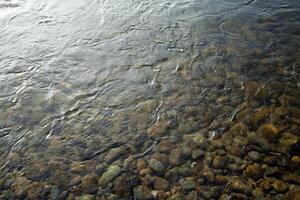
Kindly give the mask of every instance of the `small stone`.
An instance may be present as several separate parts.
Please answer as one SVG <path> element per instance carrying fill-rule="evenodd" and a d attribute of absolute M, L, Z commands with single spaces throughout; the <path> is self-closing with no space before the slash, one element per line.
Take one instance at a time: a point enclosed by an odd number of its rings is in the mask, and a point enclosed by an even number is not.
<path fill-rule="evenodd" d="M 167 134 L 168 126 L 169 126 L 167 121 L 165 120 L 159 120 L 157 121 L 156 121 L 154 125 L 150 128 L 149 128 L 147 132 L 148 132 L 149 136 L 155 138 L 165 136 Z"/>
<path fill-rule="evenodd" d="M 116 148 L 113 148 L 108 152 L 104 158 L 105 162 L 109 163 L 115 160 L 121 156 L 124 155 L 125 151 L 125 149 L 120 147 Z"/>
<path fill-rule="evenodd" d="M 256 198 L 254 199 L 264 199 L 264 193 L 262 189 L 258 187 L 256 188 L 252 191 L 252 195 Z"/>
<path fill-rule="evenodd" d="M 300 165 L 300 156 L 294 156 L 291 158 L 292 162 L 293 162 L 298 165 Z"/>
<path fill-rule="evenodd" d="M 263 175 L 261 166 L 260 165 L 255 163 L 256 164 L 250 165 L 246 168 L 245 172 L 247 176 L 255 179 L 259 179 Z"/>
<path fill-rule="evenodd" d="M 280 193 L 282 193 L 288 190 L 288 186 L 289 187 L 287 183 L 283 181 L 278 180 L 276 181 L 272 184 L 272 185 L 275 190 Z"/>
<path fill-rule="evenodd" d="M 205 152 L 200 149 L 196 149 L 194 150 L 193 150 L 192 154 L 192 158 L 195 160 L 200 158 L 203 157 L 205 153 L 203 153 Z"/>
<path fill-rule="evenodd" d="M 148 168 L 144 168 L 146 169 L 143 169 L 140 171 L 139 172 L 140 175 L 143 176 L 148 175 L 146 174 L 151 174 L 152 172 L 152 170 Z"/>
<path fill-rule="evenodd" d="M 160 177 L 155 177 L 154 185 L 154 189 L 159 190 L 166 190 L 164 191 L 168 190 L 169 186 L 169 182 L 166 180 Z"/>
<path fill-rule="evenodd" d="M 178 149 L 173 150 L 169 156 L 169 160 L 170 164 L 174 166 L 179 165 L 183 163 L 184 163 L 185 159 L 184 161 L 185 157 L 182 151 L 182 149 L 176 148 Z"/>
<path fill-rule="evenodd" d="M 71 179 L 70 184 L 70 186 L 76 186 L 80 184 L 81 182 L 81 176 L 75 176 L 75 177 Z"/>
<path fill-rule="evenodd" d="M 254 161 L 256 161 L 260 160 L 260 156 L 258 152 L 256 151 L 252 151 L 248 153 L 249 158 Z"/>
<path fill-rule="evenodd" d="M 35 182 L 33 183 L 32 183 L 29 187 L 27 191 L 27 195 L 28 199 L 37 199 L 41 198 L 42 194 L 43 194 L 44 184 L 43 184 L 39 182 Z"/>
<path fill-rule="evenodd" d="M 160 173 L 158 174 L 163 174 L 165 172 L 165 168 L 163 164 L 155 159 L 151 158 L 149 161 L 149 164 L 148 162 L 150 169 L 151 169 L 155 172 Z"/>
<path fill-rule="evenodd" d="M 145 186 L 140 185 L 136 187 L 135 186 L 133 190 L 134 198 L 136 200 L 153 200 L 154 198 L 149 188 Z"/>
<path fill-rule="evenodd" d="M 145 161 L 143 160 L 145 159 L 138 159 L 137 162 L 137 167 L 138 171 L 140 171 L 146 168 L 147 166 Z"/>
<path fill-rule="evenodd" d="M 283 136 L 280 138 L 279 143 L 277 150 L 279 152 L 287 154 L 291 149 L 292 146 L 298 143 L 298 137 L 295 135 L 288 133 L 283 133 Z"/>
<path fill-rule="evenodd" d="M 212 166 L 217 169 L 221 169 L 225 167 L 227 162 L 227 161 L 226 157 L 222 156 L 215 156 L 213 159 Z"/>
<path fill-rule="evenodd" d="M 157 146 L 157 148 L 158 152 L 168 154 L 174 149 L 176 148 L 176 145 L 172 143 L 168 140 L 164 140 L 160 142 Z"/>
<path fill-rule="evenodd" d="M 49 197 L 50 197 L 49 200 L 57 200 L 59 196 L 59 187 L 57 186 L 52 186 L 51 189 Z"/>
<path fill-rule="evenodd" d="M 206 139 L 203 135 L 198 135 L 194 137 L 193 140 L 196 146 L 200 147 L 202 149 L 206 149 L 208 145 L 208 143 Z"/>
<path fill-rule="evenodd" d="M 104 172 L 98 182 L 99 185 L 104 187 L 105 186 L 112 181 L 121 173 L 121 169 L 120 167 L 115 165 L 111 165 L 107 170 L 105 173 Z"/>
<path fill-rule="evenodd" d="M 231 186 L 233 190 L 244 193 L 247 194 L 245 193 L 249 193 L 251 192 L 251 188 L 243 181 L 239 179 L 234 179 L 230 181 L 230 186 Z"/>
<path fill-rule="evenodd" d="M 196 188 L 196 184 L 193 178 L 191 177 L 192 178 L 187 178 L 180 182 L 181 186 L 183 189 L 183 190 L 187 191 L 194 190 Z"/>
<path fill-rule="evenodd" d="M 272 124 L 267 124 L 260 126 L 260 128 L 258 130 L 258 134 L 262 137 L 268 140 L 269 141 L 273 142 L 277 141 L 277 140 L 279 136 L 279 132 L 277 128 Z"/>
<path fill-rule="evenodd" d="M 75 200 L 94 200 L 94 195 L 85 194 L 87 195 L 77 196 L 76 195 Z"/>

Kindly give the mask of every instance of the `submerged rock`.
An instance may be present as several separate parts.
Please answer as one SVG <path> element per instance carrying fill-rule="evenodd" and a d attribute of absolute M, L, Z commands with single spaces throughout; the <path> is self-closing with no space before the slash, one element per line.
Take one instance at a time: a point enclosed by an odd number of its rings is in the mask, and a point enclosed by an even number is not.
<path fill-rule="evenodd" d="M 151 158 L 149 161 L 149 164 L 148 162 L 150 169 L 151 169 L 155 172 L 160 173 L 158 174 L 163 174 L 165 172 L 165 168 L 163 164 L 155 159 Z"/>
<path fill-rule="evenodd" d="M 277 140 L 279 137 L 279 132 L 276 126 L 272 124 L 267 124 L 260 126 L 258 130 L 258 132 L 259 136 L 260 136 L 268 140 L 269 141 L 273 141 L 271 142 L 277 141 Z"/>
<path fill-rule="evenodd" d="M 98 182 L 99 185 L 104 187 L 109 183 L 115 179 L 121 172 L 121 168 L 120 167 L 115 165 L 111 165 L 107 170 L 105 173 L 104 172 Z"/>
<path fill-rule="evenodd" d="M 140 185 L 136 187 L 133 190 L 134 199 L 137 200 L 154 200 L 154 198 L 149 188 L 145 186 Z"/>

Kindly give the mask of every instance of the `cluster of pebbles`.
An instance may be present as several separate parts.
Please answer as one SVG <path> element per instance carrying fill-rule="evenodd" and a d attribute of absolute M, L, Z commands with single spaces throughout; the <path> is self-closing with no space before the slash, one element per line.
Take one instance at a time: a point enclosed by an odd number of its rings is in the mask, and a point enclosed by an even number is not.
<path fill-rule="evenodd" d="M 288 199 L 295 200 L 300 199 L 300 145 L 299 141 L 300 133 L 300 91 L 296 84 L 288 79 L 266 81 L 254 80 L 241 80 L 234 73 L 227 75 L 226 79 L 218 77 L 211 73 L 202 82 L 190 80 L 192 84 L 191 105 L 180 104 L 185 98 L 184 93 L 175 93 L 167 97 L 161 108 L 159 117 L 151 125 L 146 132 L 139 135 L 140 142 L 135 145 L 116 145 L 103 152 L 99 151 L 85 161 L 67 161 L 56 158 L 50 159 L 47 163 L 43 163 L 37 157 L 33 168 L 26 171 L 16 169 L 5 174 L 0 180 L 0 199 L 22 199 L 117 200 L 123 199 L 150 200 L 241 199 Z M 11 167 L 22 161 L 21 153 L 11 153 L 9 158 Z M 51 176 L 46 175 L 50 168 L 53 172 Z M 59 145 L 54 140 L 51 145 Z M 65 170 L 73 174 L 67 176 Z M 60 164 L 68 162 L 68 166 Z M 96 156 L 102 156 L 100 161 Z"/>

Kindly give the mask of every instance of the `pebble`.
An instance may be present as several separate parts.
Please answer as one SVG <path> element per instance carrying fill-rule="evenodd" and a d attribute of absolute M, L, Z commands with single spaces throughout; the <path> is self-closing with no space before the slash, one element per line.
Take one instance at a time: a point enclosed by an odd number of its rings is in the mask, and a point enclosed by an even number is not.
<path fill-rule="evenodd" d="M 148 163 L 150 168 L 150 169 L 159 174 L 163 174 L 165 172 L 165 168 L 164 165 L 160 162 L 153 158 L 151 158 Z"/>
<path fill-rule="evenodd" d="M 259 164 L 255 163 L 255 164 L 250 165 L 246 168 L 245 173 L 248 176 L 255 179 L 259 179 L 263 175 L 261 166 Z"/>
<path fill-rule="evenodd" d="M 154 185 L 154 189 L 159 190 L 163 190 L 165 191 L 169 189 L 169 182 L 167 180 L 160 177 L 155 177 Z"/>
<path fill-rule="evenodd" d="M 174 166 L 179 165 L 183 163 L 184 163 L 185 159 L 185 157 L 183 153 L 182 149 L 178 148 L 176 149 L 175 149 L 170 153 L 169 158 L 169 163 Z"/>
<path fill-rule="evenodd" d="M 105 186 L 112 181 L 121 173 L 121 169 L 120 167 L 115 165 L 111 165 L 107 170 L 105 173 L 104 172 L 98 182 L 99 185 L 104 187 Z"/>
<path fill-rule="evenodd" d="M 186 178 L 184 180 L 180 181 L 181 186 L 183 190 L 187 191 L 194 190 L 196 188 L 196 184 L 194 180 L 194 178 L 190 177 Z"/>
<path fill-rule="evenodd" d="M 145 186 L 141 185 L 140 185 L 136 187 L 135 186 L 133 190 L 134 198 L 136 200 L 154 200 L 154 198 L 149 188 Z"/>

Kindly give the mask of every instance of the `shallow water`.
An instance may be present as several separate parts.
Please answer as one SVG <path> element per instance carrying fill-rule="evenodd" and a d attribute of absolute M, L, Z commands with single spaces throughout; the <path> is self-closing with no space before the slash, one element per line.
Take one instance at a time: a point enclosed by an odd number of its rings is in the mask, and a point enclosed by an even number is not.
<path fill-rule="evenodd" d="M 142 158 L 147 162 L 155 155 L 157 146 L 163 139 L 180 146 L 184 145 L 195 148 L 184 138 L 202 134 L 210 141 L 218 139 L 237 123 L 246 123 L 248 132 L 257 132 L 262 124 L 276 124 L 282 137 L 285 131 L 293 134 L 295 142 L 288 146 L 287 152 L 279 150 L 281 157 L 288 160 L 299 153 L 299 104 L 300 24 L 300 5 L 298 0 L 277 1 L 265 0 L 200 0 L 151 1 L 145 0 L 120 1 L 94 0 L 87 1 L 29 0 L 0 0 L 0 151 L 1 181 L 2 199 L 26 198 L 30 199 L 47 199 L 54 189 L 59 186 L 59 194 L 66 192 L 70 199 L 89 193 L 100 200 L 111 193 L 125 199 L 133 198 L 132 188 L 138 185 L 147 185 L 142 177 L 124 194 L 117 189 L 117 183 L 103 187 L 97 183 L 88 185 L 91 190 L 86 189 L 83 183 L 73 186 L 68 183 L 76 176 L 85 177 L 91 174 L 100 178 L 110 165 L 118 165 L 132 177 L 139 174 L 135 164 L 128 166 L 124 160 Z M 270 193 L 264 191 L 267 199 L 280 194 L 284 195 L 299 188 L 299 182 L 284 180 L 291 188 L 282 192 Z M 191 166 L 192 162 L 203 161 L 188 156 L 179 164 L 166 164 L 165 168 L 170 169 L 176 166 Z M 253 113 L 264 108 L 269 109 L 268 115 L 254 123 L 251 117 Z M 33 194 L 18 183 L 19 177 L 26 177 L 28 188 L 42 188 L 39 194 Z M 220 197 L 206 197 L 203 192 L 193 189 L 183 194 L 207 199 Z M 111 159 L 106 157 L 111 148 L 122 149 Z M 282 116 L 275 112 L 277 107 L 290 109 Z M 298 175 L 297 165 L 292 167 L 280 166 L 282 170 L 292 170 Z M 272 147 L 273 143 L 281 145 L 278 141 L 271 141 L 270 148 L 274 151 L 280 147 Z M 207 148 L 204 152 L 212 153 L 216 152 L 215 148 Z M 253 164 L 242 155 L 239 157 L 247 164 Z M 254 197 L 252 192 L 244 194 L 250 199 Z M 169 180 L 170 189 L 177 183 Z M 266 151 L 263 156 L 268 157 L 270 151 Z M 230 170 L 220 173 L 229 175 Z M 40 183 L 38 187 L 31 183 Z M 234 176 L 243 176 L 238 173 Z"/>

